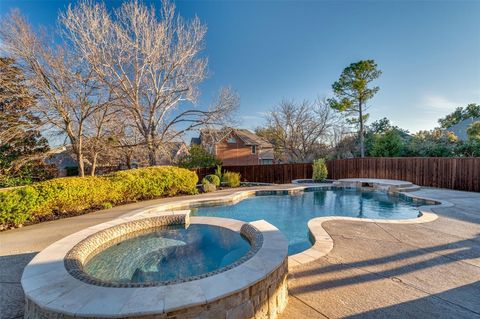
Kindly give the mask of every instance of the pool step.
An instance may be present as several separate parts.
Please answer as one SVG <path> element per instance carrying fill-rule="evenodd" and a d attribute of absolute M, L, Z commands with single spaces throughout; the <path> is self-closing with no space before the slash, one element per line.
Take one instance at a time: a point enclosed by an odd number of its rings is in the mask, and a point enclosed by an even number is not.
<path fill-rule="evenodd" d="M 416 191 L 421 189 L 421 187 L 413 184 L 411 186 L 405 187 L 400 187 L 396 189 L 399 192 L 411 192 Z"/>

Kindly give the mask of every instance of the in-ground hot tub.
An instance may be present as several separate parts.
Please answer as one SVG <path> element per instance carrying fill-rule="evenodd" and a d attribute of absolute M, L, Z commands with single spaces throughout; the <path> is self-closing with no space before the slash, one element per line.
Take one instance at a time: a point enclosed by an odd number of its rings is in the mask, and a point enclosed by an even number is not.
<path fill-rule="evenodd" d="M 83 278 L 76 274 L 83 271 L 83 276 L 104 286 L 112 286 L 125 285 L 138 287 L 189 281 L 220 272 L 248 260 L 259 248 L 263 238 L 257 235 L 256 231 L 245 229 L 252 226 L 245 224 L 240 232 L 224 227 L 206 224 L 177 225 L 164 225 L 129 234 L 109 241 L 98 253 L 90 252 L 91 249 L 85 249 L 91 239 L 79 244 L 84 251 L 80 254 L 76 248 L 67 256 L 67 260 L 76 260 L 76 264 L 71 267 L 67 262 L 67 269 L 74 277 Z"/>
<path fill-rule="evenodd" d="M 39 253 L 27 266 L 22 277 L 22 284 L 26 297 L 25 318 L 107 318 L 160 317 L 191 318 L 199 317 L 208 318 L 249 318 L 255 316 L 274 318 L 284 309 L 287 299 L 287 240 L 276 228 L 264 221 L 247 223 L 230 219 L 207 217 L 194 217 L 189 219 L 185 213 L 167 215 L 163 212 L 148 218 L 138 216 L 116 220 L 89 228 L 60 240 Z"/>

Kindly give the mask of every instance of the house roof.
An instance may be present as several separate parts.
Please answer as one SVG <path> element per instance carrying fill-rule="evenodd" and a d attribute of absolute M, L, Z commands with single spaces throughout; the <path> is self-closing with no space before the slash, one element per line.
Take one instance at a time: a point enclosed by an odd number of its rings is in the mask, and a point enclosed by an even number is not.
<path fill-rule="evenodd" d="M 274 152 L 273 148 L 261 148 L 259 151 L 259 158 L 265 160 L 273 160 L 274 158 Z"/>
<path fill-rule="evenodd" d="M 216 138 L 217 143 L 227 137 L 232 132 L 238 136 L 247 146 L 252 146 L 254 145 L 259 146 L 262 148 L 273 148 L 272 144 L 267 141 L 261 137 L 250 131 L 246 129 L 230 128 L 224 128 L 219 130 L 213 129 L 207 129 L 201 130 L 200 138 L 192 138 L 191 143 L 193 144 L 198 142 L 202 139 L 201 137 L 202 135 L 209 136 L 209 135 L 216 136 L 215 140 Z"/>
<path fill-rule="evenodd" d="M 184 146 L 186 149 L 186 144 L 182 141 L 174 141 L 165 143 L 164 142 L 163 149 L 165 151 L 165 155 L 167 155 L 171 157 L 171 158 L 175 158 L 179 153 L 182 149 Z"/>
<path fill-rule="evenodd" d="M 271 148 L 272 144 L 250 131 L 246 129 L 234 129 L 234 131 L 239 138 L 241 138 L 246 145 L 257 145 L 262 147 L 263 148 Z"/>
<path fill-rule="evenodd" d="M 469 126 L 473 123 L 477 121 L 480 121 L 480 118 L 468 118 L 448 128 L 447 131 L 452 132 L 461 140 L 467 140 L 468 138 L 467 130 Z"/>
<path fill-rule="evenodd" d="M 200 137 L 193 137 L 195 138 L 191 138 L 190 146 L 191 145 L 199 145 L 201 144 L 201 140 Z"/>
<path fill-rule="evenodd" d="M 221 129 L 204 129 L 200 131 L 200 137 L 191 139 L 191 144 L 200 144 L 202 141 L 202 135 L 207 136 L 217 136 L 213 139 L 218 142 L 229 136 L 231 132 L 235 133 L 246 145 L 250 146 L 255 145 L 259 146 L 263 148 L 273 148 L 273 145 L 261 137 L 254 133 L 246 129 L 236 128 L 232 128 L 229 127 Z"/>

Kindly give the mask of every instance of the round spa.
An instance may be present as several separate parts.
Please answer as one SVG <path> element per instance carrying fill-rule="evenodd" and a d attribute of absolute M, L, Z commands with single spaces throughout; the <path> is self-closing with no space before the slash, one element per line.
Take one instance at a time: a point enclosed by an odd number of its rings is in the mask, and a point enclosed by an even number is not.
<path fill-rule="evenodd" d="M 89 228 L 69 236 L 49 246 L 35 257 L 24 270 L 22 282 L 26 297 L 26 318 L 154 318 L 249 318 L 253 317 L 274 318 L 283 310 L 287 302 L 287 240 L 275 227 L 263 220 L 247 223 L 230 219 L 211 217 L 191 217 L 187 214 L 174 212 L 168 215 L 162 214 L 119 219 Z"/>

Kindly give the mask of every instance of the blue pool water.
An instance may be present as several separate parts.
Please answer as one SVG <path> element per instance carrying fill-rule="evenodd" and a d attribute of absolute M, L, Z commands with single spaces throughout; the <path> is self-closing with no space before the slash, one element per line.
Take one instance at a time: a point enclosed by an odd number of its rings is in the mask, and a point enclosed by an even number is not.
<path fill-rule="evenodd" d="M 86 273 L 98 279 L 114 283 L 139 282 L 153 282 L 183 279 L 213 271 L 233 263 L 248 253 L 251 247 L 248 241 L 238 233 L 225 228 L 210 225 L 192 224 L 187 229 L 183 226 L 171 226 L 127 239 L 104 250 L 90 259 L 83 268 Z"/>
<path fill-rule="evenodd" d="M 307 222 L 312 218 L 322 216 L 345 216 L 363 218 L 386 219 L 405 219 L 414 218 L 419 216 L 418 203 L 409 202 L 396 196 L 383 192 L 370 190 L 364 191 L 357 189 L 331 189 L 333 190 L 309 191 L 302 192 L 296 195 L 279 195 L 257 196 L 245 199 L 238 203 L 231 205 L 200 207 L 193 210 L 191 215 L 223 217 L 231 218 L 249 222 L 256 220 L 263 219 L 274 225 L 285 234 L 289 242 L 289 254 L 294 254 L 309 248 L 311 244 L 308 234 Z"/>

